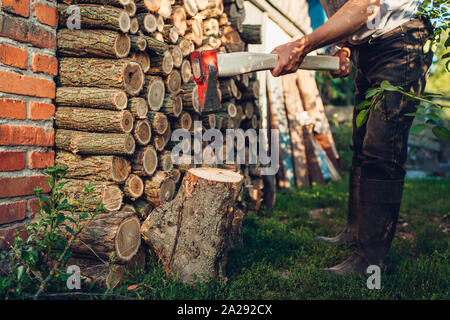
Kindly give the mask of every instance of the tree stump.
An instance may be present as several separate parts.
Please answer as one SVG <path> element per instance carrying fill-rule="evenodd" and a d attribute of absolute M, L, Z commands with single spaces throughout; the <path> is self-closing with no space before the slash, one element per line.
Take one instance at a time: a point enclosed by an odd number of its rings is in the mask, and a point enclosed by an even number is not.
<path fill-rule="evenodd" d="M 231 239 L 235 239 L 231 232 L 240 228 L 233 227 L 234 213 L 234 205 L 242 186 L 242 176 L 234 171 L 215 168 L 193 168 L 187 171 L 181 185 L 180 190 L 174 200 L 154 209 L 141 227 L 141 233 L 145 241 L 152 247 L 168 273 L 172 274 L 184 282 L 206 281 L 212 278 L 217 279 L 222 276 Z"/>

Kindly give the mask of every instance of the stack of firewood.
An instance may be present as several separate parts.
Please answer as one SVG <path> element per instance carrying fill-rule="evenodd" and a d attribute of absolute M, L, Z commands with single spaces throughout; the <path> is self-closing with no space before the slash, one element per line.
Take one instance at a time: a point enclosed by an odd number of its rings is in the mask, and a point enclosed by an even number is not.
<path fill-rule="evenodd" d="M 172 163 L 171 150 L 177 142 L 171 142 L 171 131 L 180 128 L 193 132 L 194 121 L 202 121 L 203 129 L 216 128 L 224 131 L 230 128 L 260 128 L 261 119 L 256 99 L 260 93 L 255 74 L 246 74 L 227 79 L 221 79 L 219 88 L 223 110 L 217 113 L 205 114 L 199 111 L 197 87 L 193 81 L 189 56 L 193 50 L 215 49 L 219 52 L 245 51 L 247 43 L 261 43 L 260 25 L 242 25 L 245 14 L 243 0 L 132 0 L 63 0 L 58 6 L 59 14 L 58 46 L 59 74 L 57 83 L 55 125 L 56 164 L 68 167 L 64 189 L 69 200 L 81 199 L 87 182 L 93 187 L 93 197 L 84 204 L 86 208 L 94 208 L 96 202 L 102 203 L 106 211 L 98 215 L 90 226 L 100 237 L 88 233 L 80 235 L 80 243 L 73 248 L 75 255 L 91 258 L 110 259 L 113 253 L 118 264 L 124 266 L 135 260 L 141 244 L 139 227 L 153 209 L 173 199 L 187 170 L 198 165 L 192 163 L 176 165 Z M 260 210 L 263 184 L 258 165 L 225 165 L 221 166 L 241 172 L 244 177 L 245 192 L 239 197 L 242 208 Z M 74 3 L 80 11 L 81 29 L 68 28 L 77 17 L 68 7 Z M 205 143 L 203 147 L 203 160 L 215 154 Z M 244 144 L 236 145 L 236 149 L 249 148 Z M 207 166 L 217 166 L 214 161 Z M 85 273 L 102 274 L 96 271 Z"/>

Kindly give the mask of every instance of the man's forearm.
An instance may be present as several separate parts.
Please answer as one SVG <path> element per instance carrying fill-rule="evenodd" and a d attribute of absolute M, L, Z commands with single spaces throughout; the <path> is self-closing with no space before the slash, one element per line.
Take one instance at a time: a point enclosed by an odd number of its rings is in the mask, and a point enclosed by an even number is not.
<path fill-rule="evenodd" d="M 366 24 L 371 15 L 371 10 L 367 10 L 371 6 L 379 6 L 380 0 L 349 0 L 345 5 L 340 8 L 329 20 L 310 34 L 299 40 L 304 46 L 306 51 L 310 52 L 323 47 L 343 40 L 357 31 Z"/>

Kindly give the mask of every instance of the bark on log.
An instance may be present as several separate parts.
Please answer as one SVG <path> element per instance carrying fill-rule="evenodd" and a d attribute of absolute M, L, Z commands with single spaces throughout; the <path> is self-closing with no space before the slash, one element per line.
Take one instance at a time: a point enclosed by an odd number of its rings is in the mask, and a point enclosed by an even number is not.
<path fill-rule="evenodd" d="M 166 23 L 162 31 L 161 32 L 166 43 L 169 43 L 176 44 L 178 40 L 179 36 L 178 29 L 174 26 Z"/>
<path fill-rule="evenodd" d="M 238 32 L 234 30 L 234 28 L 230 26 L 224 26 L 222 29 L 222 34 L 221 41 L 222 43 L 226 48 L 228 52 L 238 52 L 245 51 L 245 43 L 242 41 L 240 36 Z"/>
<path fill-rule="evenodd" d="M 164 113 L 167 117 L 174 118 L 178 118 L 180 115 L 183 109 L 183 105 L 181 96 L 177 95 L 170 95 L 170 94 L 165 97 L 163 106 L 160 110 L 160 112 Z"/>
<path fill-rule="evenodd" d="M 158 169 L 169 173 L 170 172 L 171 172 L 173 168 L 173 164 L 171 156 L 171 151 L 166 151 L 158 155 Z"/>
<path fill-rule="evenodd" d="M 56 91 L 56 104 L 60 107 L 83 107 L 116 110 L 122 110 L 126 108 L 128 99 L 126 94 L 124 91 L 117 89 L 107 89 L 84 87 L 58 87 Z"/>
<path fill-rule="evenodd" d="M 159 77 L 146 77 L 147 97 L 146 95 L 148 105 L 150 110 L 155 112 L 159 110 L 162 106 L 164 102 L 165 90 L 165 86 L 163 80 Z"/>
<path fill-rule="evenodd" d="M 153 209 L 152 205 L 148 202 L 144 200 L 140 199 L 137 199 L 134 204 L 135 208 L 137 214 L 141 220 L 145 220 Z"/>
<path fill-rule="evenodd" d="M 134 174 L 130 174 L 126 181 L 124 185 L 124 192 L 125 196 L 133 201 L 142 196 L 144 191 L 144 185 L 143 181 L 138 175 Z"/>
<path fill-rule="evenodd" d="M 142 36 L 138 35 L 131 35 L 130 38 L 131 45 L 131 49 L 135 51 L 145 51 L 147 47 L 147 41 Z"/>
<path fill-rule="evenodd" d="M 145 197 L 154 207 L 156 207 L 168 201 L 172 200 L 175 190 L 175 185 L 173 181 L 170 177 L 167 172 L 162 171 L 158 171 L 150 178 L 145 180 L 145 187 L 144 191 Z"/>
<path fill-rule="evenodd" d="M 144 73 L 148 73 L 150 69 L 151 64 L 150 57 L 148 53 L 143 51 L 139 51 L 137 52 L 133 52 L 131 56 L 130 60 L 139 64 L 143 72 Z"/>
<path fill-rule="evenodd" d="M 83 28 L 95 28 L 115 30 L 125 33 L 129 31 L 130 27 L 130 17 L 126 11 L 113 7 L 89 4 L 79 4 L 78 6 L 80 13 L 80 21 Z M 74 12 L 67 10 L 68 6 L 63 4 L 58 4 L 59 18 L 59 25 L 62 29 L 70 24 L 66 24 Z"/>
<path fill-rule="evenodd" d="M 153 53 L 160 54 L 158 55 L 163 55 L 169 48 L 169 46 L 165 43 L 156 39 L 153 37 L 144 35 L 144 38 L 147 42 L 147 50 L 148 50 Z"/>
<path fill-rule="evenodd" d="M 168 92 L 172 94 L 178 94 L 181 90 L 181 83 L 182 81 L 180 72 L 177 70 L 172 70 L 172 72 L 168 75 L 167 76 L 165 80 L 166 87 Z"/>
<path fill-rule="evenodd" d="M 109 89 L 114 88 L 123 89 L 129 94 L 133 96 L 137 95 L 142 90 L 144 82 L 144 74 L 141 67 L 138 63 L 119 60 L 87 58 L 61 58 L 59 61 L 59 75 L 58 79 L 61 86 L 92 87 L 96 87 Z"/>
<path fill-rule="evenodd" d="M 149 176 L 153 175 L 156 170 L 158 162 L 157 155 L 156 151 L 154 147 L 149 145 L 145 147 L 137 149 L 135 155 L 132 160 L 132 169 L 133 173 L 142 176 Z"/>
<path fill-rule="evenodd" d="M 174 65 L 172 56 L 169 51 L 167 51 L 161 56 L 154 56 L 152 59 L 151 69 L 147 72 L 152 75 L 167 75 L 171 73 Z"/>
<path fill-rule="evenodd" d="M 84 205 L 85 210 L 95 210 L 100 203 L 102 204 L 107 211 L 112 211 L 121 210 L 123 199 L 123 194 L 119 187 L 114 182 L 106 181 L 85 180 L 73 179 L 64 179 L 60 181 L 65 183 L 62 191 L 63 195 L 63 199 L 67 199 L 68 203 L 74 206 L 75 210 L 81 210 Z M 86 200 L 84 188 L 89 184 L 92 186 L 92 192 Z"/>
<path fill-rule="evenodd" d="M 77 4 L 92 4 L 107 5 L 119 7 L 123 7 L 131 2 L 131 0 L 62 0 L 61 2 L 68 5 Z"/>
<path fill-rule="evenodd" d="M 168 273 L 172 274 L 183 282 L 206 281 L 211 277 L 217 279 L 223 275 L 223 270 L 229 248 L 230 233 L 234 214 L 233 207 L 241 188 L 243 178 L 240 174 L 227 170 L 211 168 L 195 168 L 189 170 L 184 177 L 181 188 L 175 199 L 154 210 L 141 227 L 141 233 L 144 239 L 154 250 Z"/>
<path fill-rule="evenodd" d="M 148 109 L 148 105 L 144 98 L 134 97 L 129 100 L 128 107 L 132 115 L 138 119 L 146 119 L 147 117 Z"/>
<path fill-rule="evenodd" d="M 154 14 L 148 13 L 141 13 L 136 16 L 138 20 L 140 25 L 143 32 L 149 35 L 150 35 L 157 30 L 157 19 Z"/>
<path fill-rule="evenodd" d="M 68 151 L 78 154 L 117 155 L 132 155 L 135 149 L 135 141 L 132 135 L 127 134 L 91 133 L 59 129 L 55 133 L 55 146 L 60 149 Z"/>
<path fill-rule="evenodd" d="M 241 34 L 240 34 L 243 41 L 249 44 L 261 44 L 262 42 L 261 24 L 244 24 L 243 27 Z"/>
<path fill-rule="evenodd" d="M 60 29 L 57 34 L 57 46 L 59 54 L 62 56 L 92 57 L 123 58 L 129 54 L 131 46 L 130 38 L 126 35 L 115 31 L 105 30 L 82 30 Z"/>
<path fill-rule="evenodd" d="M 139 231 L 140 227 L 140 221 L 133 207 L 126 205 L 122 210 L 109 213 L 101 213 L 96 215 L 94 219 L 87 224 L 86 229 L 95 232 L 95 234 L 87 231 L 80 233 L 77 239 L 74 243 L 71 248 L 73 252 L 87 256 L 93 256 L 93 251 L 99 256 L 105 259 L 109 258 L 113 253 L 117 261 L 124 262 L 130 261 L 136 254 L 139 249 L 141 242 Z"/>
<path fill-rule="evenodd" d="M 173 46 L 171 49 L 171 54 L 173 59 L 173 63 L 175 68 L 180 68 L 182 64 L 183 60 L 183 56 L 181 50 L 179 46 Z"/>
<path fill-rule="evenodd" d="M 132 131 L 134 119 L 131 113 L 127 110 L 120 111 L 100 110 L 84 108 L 63 107 L 59 107 L 55 114 L 55 124 L 58 128 L 92 132 L 115 133 L 129 133 Z"/>
<path fill-rule="evenodd" d="M 151 139 L 151 125 L 148 119 L 143 119 L 145 120 L 137 120 L 133 131 L 135 139 L 137 144 L 143 146 L 148 145 Z"/>
<path fill-rule="evenodd" d="M 68 152 L 58 151 L 55 160 L 55 165 L 67 167 L 65 178 L 83 179 L 99 181 L 113 181 L 119 183 L 125 182 L 131 170 L 130 163 L 125 158 L 117 156 L 84 156 L 78 155 Z"/>
<path fill-rule="evenodd" d="M 178 119 L 175 121 L 174 126 L 175 129 L 181 129 L 190 130 L 191 127 L 193 122 L 192 119 L 191 115 L 187 112 L 183 111 Z"/>

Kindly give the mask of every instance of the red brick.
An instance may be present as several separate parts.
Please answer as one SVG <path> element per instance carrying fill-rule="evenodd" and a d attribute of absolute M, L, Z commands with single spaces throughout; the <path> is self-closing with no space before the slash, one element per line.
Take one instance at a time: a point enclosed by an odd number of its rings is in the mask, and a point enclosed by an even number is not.
<path fill-rule="evenodd" d="M 58 66 L 56 57 L 50 57 L 39 54 L 34 54 L 32 58 L 31 66 L 31 70 L 34 72 L 41 72 L 52 75 L 56 76 L 58 73 Z"/>
<path fill-rule="evenodd" d="M 4 99 L 0 99 L 0 118 L 4 118 L 19 119 L 23 120 L 26 119 L 26 102 L 22 100 L 11 99 L 3 98 Z"/>
<path fill-rule="evenodd" d="M 49 191 L 49 187 L 46 181 L 47 177 L 43 175 L 37 176 L 11 177 L 0 178 L 0 198 L 31 195 L 33 194 L 33 189 L 37 187 L 44 187 L 43 191 L 44 193 Z"/>
<path fill-rule="evenodd" d="M 56 27 L 58 23 L 58 17 L 57 8 L 48 6 L 41 3 L 35 3 L 33 6 L 33 11 L 39 22 L 46 24 L 53 27 Z"/>
<path fill-rule="evenodd" d="M 0 151 L 0 171 L 4 172 L 7 171 L 16 171 L 21 170 L 25 168 L 25 151 Z"/>
<path fill-rule="evenodd" d="M 3 10 L 25 17 L 29 17 L 29 8 L 30 8 L 29 4 L 29 0 L 3 0 L 1 1 L 0 2 L 0 6 L 3 2 L 3 7 L 2 5 Z"/>
<path fill-rule="evenodd" d="M 0 44 L 0 62 L 4 64 L 26 70 L 28 66 L 28 56 L 27 51 L 10 45 L 4 44 Z"/>
<path fill-rule="evenodd" d="M 31 169 L 39 169 L 46 168 L 50 166 L 54 165 L 54 151 L 52 150 L 48 152 L 34 151 L 29 152 L 28 157 L 28 167 Z"/>
<path fill-rule="evenodd" d="M 26 216 L 26 202 L 27 201 L 23 200 L 22 201 L 12 202 L 8 203 L 0 204 L 0 224 L 10 223 L 12 222 L 24 220 Z"/>
<path fill-rule="evenodd" d="M 29 199 L 28 202 L 28 206 L 29 210 L 33 215 L 39 211 L 40 209 L 38 198 L 34 197 L 36 198 Z"/>
<path fill-rule="evenodd" d="M 21 75 L 13 72 L 4 71 L 0 71 L 0 92 L 4 92 L 9 93 L 48 98 L 55 98 L 55 92 L 56 88 L 54 82 L 47 80 L 25 75 Z"/>
<path fill-rule="evenodd" d="M 29 105 L 29 119 L 34 120 L 49 120 L 51 116 L 55 115 L 55 107 L 53 104 L 34 102 L 30 102 Z"/>
<path fill-rule="evenodd" d="M 10 145 L 14 146 L 16 145 L 39 146 L 53 146 L 54 142 L 54 131 L 53 129 L 47 132 L 42 127 L 24 126 L 20 126 L 0 125 L 0 145 Z"/>
<path fill-rule="evenodd" d="M 20 42 L 29 43 L 38 48 L 47 48 L 55 50 L 56 48 L 56 34 L 52 32 L 46 30 L 42 27 L 32 22 L 28 21 L 21 21 L 13 17 L 5 15 L 0 15 L 0 35 Z"/>
<path fill-rule="evenodd" d="M 18 226 L 16 227 L 12 227 L 4 229 L 0 229 L 0 249 L 6 249 L 10 248 L 8 244 L 8 241 L 12 246 L 14 243 L 15 235 L 16 231 L 20 232 L 19 235 L 25 241 L 28 235 L 24 226 Z"/>

